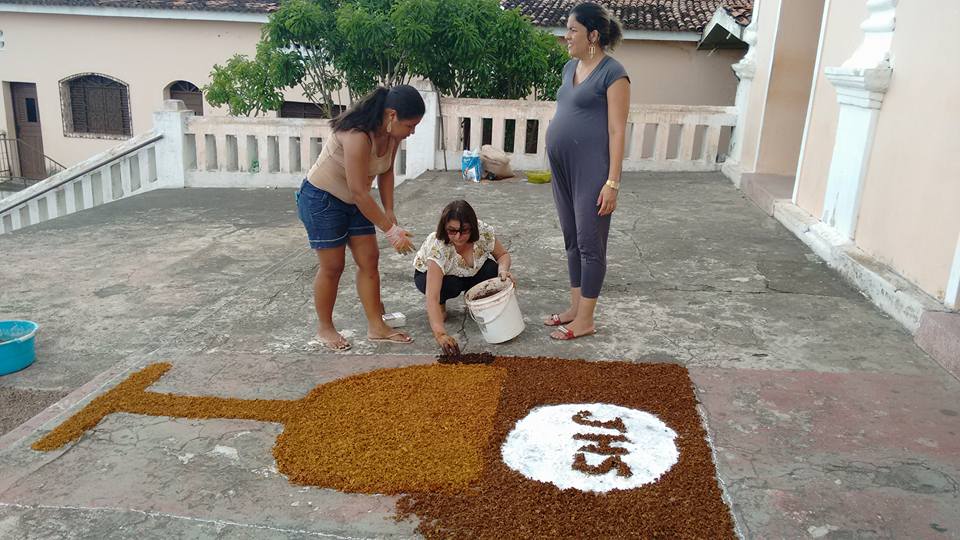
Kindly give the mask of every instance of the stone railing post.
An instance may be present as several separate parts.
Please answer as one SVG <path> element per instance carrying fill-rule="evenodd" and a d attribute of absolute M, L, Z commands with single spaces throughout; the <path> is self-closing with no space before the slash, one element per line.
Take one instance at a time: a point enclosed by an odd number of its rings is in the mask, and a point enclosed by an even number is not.
<path fill-rule="evenodd" d="M 179 100 L 164 100 L 161 110 L 154 112 L 154 129 L 164 136 L 156 143 L 156 159 L 157 175 L 159 187 L 166 188 L 185 188 L 185 137 L 187 117 L 193 115 L 192 111 L 186 109 L 185 104 Z"/>
<path fill-rule="evenodd" d="M 871 152 L 879 112 L 892 75 L 890 52 L 895 26 L 895 11 L 898 0 L 867 0 L 868 18 L 861 25 L 864 35 L 862 43 L 852 56 L 839 67 L 826 67 L 824 71 L 826 77 L 835 87 L 840 108 L 834 146 L 824 199 L 822 220 L 848 239 L 854 239 L 860 205 L 860 200 Z"/>

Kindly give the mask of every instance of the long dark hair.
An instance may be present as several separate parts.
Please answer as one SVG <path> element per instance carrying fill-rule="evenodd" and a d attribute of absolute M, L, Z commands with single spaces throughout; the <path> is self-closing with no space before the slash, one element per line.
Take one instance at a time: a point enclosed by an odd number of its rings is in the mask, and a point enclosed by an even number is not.
<path fill-rule="evenodd" d="M 606 50 L 615 48 L 621 41 L 623 37 L 622 25 L 617 17 L 612 14 L 606 7 L 592 2 L 585 2 L 576 6 L 570 11 L 570 15 L 574 16 L 579 23 L 586 27 L 588 34 L 595 30 L 597 31 L 599 44 L 602 49 Z"/>
<path fill-rule="evenodd" d="M 369 133 L 377 131 L 383 122 L 383 114 L 386 108 L 395 109 L 399 120 L 406 120 L 414 118 L 421 118 L 425 112 L 425 105 L 422 97 L 416 89 L 409 85 L 399 85 L 389 88 L 380 86 L 369 93 L 347 110 L 343 112 L 331 121 L 331 126 L 334 132 L 357 130 Z"/>
<path fill-rule="evenodd" d="M 450 240 L 446 230 L 446 226 L 449 221 L 456 220 L 460 222 L 461 229 L 467 224 L 470 228 L 469 242 L 475 242 L 479 240 L 479 229 L 478 220 L 475 211 L 466 201 L 461 199 L 453 201 L 446 206 L 443 210 L 436 231 L 436 238 L 443 241 L 445 244 L 449 244 Z"/>

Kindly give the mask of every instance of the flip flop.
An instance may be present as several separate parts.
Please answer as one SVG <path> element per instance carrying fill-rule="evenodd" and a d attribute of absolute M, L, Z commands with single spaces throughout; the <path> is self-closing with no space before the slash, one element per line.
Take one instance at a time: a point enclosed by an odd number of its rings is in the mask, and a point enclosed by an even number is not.
<path fill-rule="evenodd" d="M 368 335 L 367 340 L 374 342 L 385 342 L 401 344 L 406 344 L 413 343 L 413 337 L 407 336 L 402 332 L 398 332 L 394 332 L 384 337 L 372 337 Z M 400 339 L 393 339 L 398 337 L 402 337 Z M 403 337 L 405 335 L 405 340 Z"/>
<path fill-rule="evenodd" d="M 550 315 L 550 322 L 544 322 L 544 325 L 550 327 L 557 326 L 570 323 L 573 320 L 567 321 L 561 321 L 559 313 L 554 313 Z"/>
<path fill-rule="evenodd" d="M 555 337 L 553 333 L 549 334 L 551 339 L 563 341 L 570 340 L 591 335 L 595 333 L 595 330 L 582 334 L 576 335 L 570 330 L 562 325 L 558 325 L 556 331 L 561 332 L 564 337 Z"/>

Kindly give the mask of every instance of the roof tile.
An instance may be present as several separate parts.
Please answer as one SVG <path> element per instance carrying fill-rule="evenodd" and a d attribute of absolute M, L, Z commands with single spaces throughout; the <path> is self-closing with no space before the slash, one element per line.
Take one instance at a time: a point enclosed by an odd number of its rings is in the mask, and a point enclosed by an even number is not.
<path fill-rule="evenodd" d="M 226 12 L 269 13 L 275 11 L 279 6 L 279 0 L 274 1 L 266 0 L 1 0 L 6 4 L 38 5 L 45 6 L 94 7 L 118 8 L 161 9 Z"/>
<path fill-rule="evenodd" d="M 621 21 L 625 30 L 652 30 L 701 32 L 718 8 L 723 7 L 742 27 L 750 23 L 753 0 L 609 0 L 601 3 L 607 6 Z M 582 0 L 501 0 L 501 5 L 509 9 L 518 8 L 537 25 L 551 27 L 563 27 L 568 12 Z"/>
<path fill-rule="evenodd" d="M 742 26 L 749 24 L 752 11 L 753 0 L 610 0 L 603 3 L 620 19 L 627 30 L 702 31 L 718 8 L 722 7 Z M 281 0 L 1 0 L 8 4 L 58 6 L 163 9 L 224 12 L 271 13 L 279 7 Z M 509 9 L 518 8 L 537 25 L 548 27 L 562 27 L 571 8 L 582 0 L 501 0 L 501 5 Z"/>

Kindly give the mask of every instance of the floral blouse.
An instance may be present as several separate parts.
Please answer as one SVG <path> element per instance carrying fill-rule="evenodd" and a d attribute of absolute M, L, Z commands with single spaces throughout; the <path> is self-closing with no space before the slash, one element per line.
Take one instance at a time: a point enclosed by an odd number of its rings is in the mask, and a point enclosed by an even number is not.
<path fill-rule="evenodd" d="M 445 243 L 436 237 L 436 232 L 432 232 L 425 240 L 417 253 L 414 262 L 415 270 L 422 272 L 426 272 L 428 268 L 428 261 L 435 261 L 442 270 L 444 275 L 449 275 L 461 277 L 471 277 L 477 274 L 488 257 L 493 258 L 492 254 L 495 244 L 494 228 L 478 219 L 479 239 L 473 244 L 474 261 L 472 267 L 467 265 L 462 256 L 457 253 L 454 245 Z"/>

